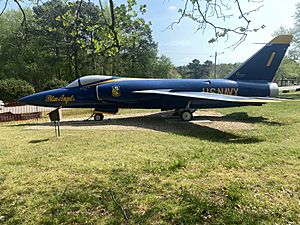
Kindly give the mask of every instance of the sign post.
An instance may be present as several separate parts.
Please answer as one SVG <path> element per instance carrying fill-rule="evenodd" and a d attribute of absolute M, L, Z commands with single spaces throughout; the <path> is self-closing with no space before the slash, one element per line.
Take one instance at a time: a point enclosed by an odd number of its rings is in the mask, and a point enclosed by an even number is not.
<path fill-rule="evenodd" d="M 56 137 L 60 137 L 60 123 L 62 116 L 60 109 L 61 108 L 58 108 L 52 111 L 48 114 L 51 121 L 52 122 L 54 122 L 55 128 L 55 133 Z"/>

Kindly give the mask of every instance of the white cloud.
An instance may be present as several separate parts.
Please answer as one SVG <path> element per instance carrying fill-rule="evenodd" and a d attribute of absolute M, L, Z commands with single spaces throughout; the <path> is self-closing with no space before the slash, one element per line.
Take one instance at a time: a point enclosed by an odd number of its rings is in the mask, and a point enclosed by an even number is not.
<path fill-rule="evenodd" d="M 170 11 L 177 11 L 177 7 L 175 6 L 169 6 L 168 9 Z"/>

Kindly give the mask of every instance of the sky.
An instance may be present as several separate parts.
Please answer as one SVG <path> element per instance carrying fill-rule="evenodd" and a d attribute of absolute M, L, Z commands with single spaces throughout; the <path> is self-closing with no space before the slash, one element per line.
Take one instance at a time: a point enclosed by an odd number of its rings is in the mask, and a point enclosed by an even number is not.
<path fill-rule="evenodd" d="M 293 28 L 293 18 L 296 3 L 300 3 L 300 0 L 253 0 L 249 5 L 248 0 L 241 0 L 241 7 L 244 12 L 250 11 L 257 7 L 262 6 L 258 11 L 251 13 L 248 17 L 251 21 L 251 27 L 256 28 L 265 25 L 265 28 L 256 32 L 249 33 L 246 40 L 234 49 L 228 47 L 235 43 L 238 37 L 230 34 L 228 41 L 225 37 L 212 45 L 207 42 L 213 37 L 214 32 L 211 28 L 207 27 L 204 32 L 200 31 L 197 32 L 197 24 L 188 19 L 183 19 L 178 25 L 174 25 L 173 29 L 167 29 L 169 25 L 178 20 L 180 16 L 178 10 L 184 6 L 185 0 L 136 0 L 138 4 L 147 4 L 147 13 L 141 16 L 147 21 L 151 21 L 154 41 L 158 43 L 159 54 L 171 58 L 173 64 L 177 66 L 182 65 L 186 65 L 194 59 L 199 59 L 202 64 L 207 60 L 214 61 L 214 54 L 218 51 L 217 63 L 229 63 L 242 62 L 246 60 L 253 54 L 260 49 L 263 45 L 254 43 L 266 43 L 271 40 L 275 31 L 281 26 L 288 28 Z M 237 26 L 241 20 L 237 19 L 225 19 L 225 25 Z M 9 8 L 17 8 L 13 1 L 9 1 Z M 238 13 L 237 7 L 232 7 L 231 13 L 235 14 Z M 123 3 L 127 0 L 115 0 L 115 4 Z M 234 2 L 234 0 L 222 0 L 225 2 Z M 4 0 L 0 0 L 0 5 L 3 6 Z M 220 20 L 216 20 L 213 22 L 220 22 Z"/>
<path fill-rule="evenodd" d="M 265 0 L 261 2 L 257 0 L 253 2 L 260 2 L 258 3 L 247 4 L 248 1 L 241 1 L 242 9 L 244 6 L 244 12 L 250 11 L 255 8 L 261 6 L 260 10 L 250 14 L 249 18 L 251 21 L 251 27 L 255 28 L 265 24 L 265 28 L 257 32 L 250 33 L 245 41 L 234 49 L 227 48 L 237 40 L 235 36 L 230 34 L 229 40 L 223 39 L 214 44 L 209 44 L 208 41 L 213 35 L 213 29 L 207 28 L 203 34 L 202 30 L 197 32 L 197 24 L 187 19 L 176 25 L 171 29 L 166 29 L 171 23 L 178 20 L 179 16 L 178 9 L 183 7 L 185 1 L 181 0 L 138 0 L 138 4 L 147 3 L 147 13 L 143 17 L 148 21 L 152 21 L 153 38 L 158 43 L 159 49 L 159 53 L 168 56 L 176 66 L 181 65 L 186 65 L 194 59 L 199 59 L 202 63 L 207 60 L 214 61 L 214 54 L 218 51 L 217 63 L 228 63 L 243 62 L 264 45 L 254 43 L 268 43 L 273 37 L 274 32 L 281 26 L 288 28 L 293 28 L 293 16 L 295 12 L 295 6 L 300 0 Z M 238 18 L 234 21 L 229 19 L 224 23 L 235 25 L 239 23 Z M 239 12 L 236 9 L 235 13 Z"/>

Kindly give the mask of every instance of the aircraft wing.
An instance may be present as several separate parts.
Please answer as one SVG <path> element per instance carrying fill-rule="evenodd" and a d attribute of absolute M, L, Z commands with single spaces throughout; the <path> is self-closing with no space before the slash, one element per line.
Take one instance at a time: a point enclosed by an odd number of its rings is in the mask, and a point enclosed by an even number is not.
<path fill-rule="evenodd" d="M 147 90 L 135 91 L 132 93 L 145 94 L 153 94 L 169 96 L 183 97 L 184 98 L 199 99 L 217 101 L 230 102 L 251 103 L 262 103 L 262 104 L 270 102 L 281 101 L 285 99 L 272 98 L 266 97 L 247 97 L 231 95 L 227 95 L 214 93 L 202 92 L 197 92 L 179 91 L 175 92 L 171 90 L 162 89 L 158 89 L 156 90 Z"/>

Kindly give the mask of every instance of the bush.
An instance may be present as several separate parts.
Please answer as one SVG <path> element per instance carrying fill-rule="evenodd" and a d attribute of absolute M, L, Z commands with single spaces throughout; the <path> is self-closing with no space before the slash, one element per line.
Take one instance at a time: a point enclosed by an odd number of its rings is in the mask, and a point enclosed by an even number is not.
<path fill-rule="evenodd" d="M 45 83 L 43 90 L 43 91 L 59 88 L 64 87 L 69 84 L 68 83 L 68 82 L 64 80 L 54 79 L 52 80 L 51 80 Z"/>
<path fill-rule="evenodd" d="M 16 101 L 20 98 L 30 94 L 33 94 L 35 91 L 33 86 L 27 82 L 23 80 L 11 78 L 12 79 L 6 79 L 0 80 L 0 99 L 5 102 L 12 102 Z"/>

